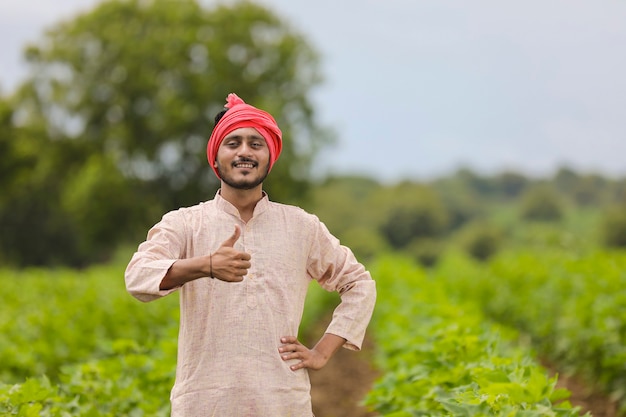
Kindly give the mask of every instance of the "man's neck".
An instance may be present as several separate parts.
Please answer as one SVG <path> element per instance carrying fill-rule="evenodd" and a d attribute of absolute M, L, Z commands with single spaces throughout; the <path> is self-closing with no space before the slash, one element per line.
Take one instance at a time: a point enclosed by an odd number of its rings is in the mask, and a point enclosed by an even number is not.
<path fill-rule="evenodd" d="M 256 205 L 263 197 L 262 185 L 254 188 L 255 189 L 245 190 L 237 189 L 230 187 L 222 182 L 222 186 L 220 190 L 220 196 L 233 205 L 239 212 L 241 218 L 246 222 L 251 219 Z"/>

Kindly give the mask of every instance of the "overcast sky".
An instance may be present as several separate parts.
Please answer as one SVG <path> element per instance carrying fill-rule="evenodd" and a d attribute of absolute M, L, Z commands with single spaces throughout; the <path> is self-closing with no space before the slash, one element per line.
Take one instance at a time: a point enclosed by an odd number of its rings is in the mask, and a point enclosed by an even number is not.
<path fill-rule="evenodd" d="M 626 175 L 626 2 L 619 0 L 608 1 L 568 0 L 485 1 L 419 0 L 261 0 L 303 34 L 321 54 L 326 83 L 314 95 L 321 121 L 338 131 L 339 145 L 324 153 L 318 162 L 319 173 L 359 173 L 388 181 L 444 175 L 463 165 L 487 174 L 507 169 L 534 175 L 550 174 L 562 164 L 587 172 L 593 171 L 609 175 Z M 44 29 L 79 12 L 92 9 L 98 0 L 0 0 L 0 87 L 4 93 L 10 92 L 25 75 L 20 55 L 26 43 L 40 39 Z"/>

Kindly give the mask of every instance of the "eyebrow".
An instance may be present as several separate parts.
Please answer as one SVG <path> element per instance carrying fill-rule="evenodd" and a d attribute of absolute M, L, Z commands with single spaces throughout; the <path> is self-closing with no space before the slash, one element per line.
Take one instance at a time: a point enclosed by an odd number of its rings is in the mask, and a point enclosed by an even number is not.
<path fill-rule="evenodd" d="M 232 134 L 228 134 L 224 139 L 224 140 L 231 139 L 236 139 L 241 140 L 246 139 L 257 140 L 261 140 L 265 141 L 265 139 L 262 135 L 256 134 L 248 135 Z"/>

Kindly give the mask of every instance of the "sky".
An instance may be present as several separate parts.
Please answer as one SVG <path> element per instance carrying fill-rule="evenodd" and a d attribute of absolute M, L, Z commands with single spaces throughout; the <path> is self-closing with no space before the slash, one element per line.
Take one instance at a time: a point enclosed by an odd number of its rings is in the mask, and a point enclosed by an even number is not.
<path fill-rule="evenodd" d="M 527 0 L 523 1 L 475 0 L 470 2 L 458 0 L 259 0 L 295 29 L 320 53 L 325 83 L 312 94 L 320 122 L 334 129 L 339 143 L 322 153 L 314 165 L 317 175 L 342 174 L 364 175 L 389 182 L 407 179 L 426 179 L 449 174 L 462 166 L 489 176 L 506 170 L 537 176 L 551 175 L 563 165 L 581 172 L 623 177 L 626 171 L 626 2 L 619 0 Z M 0 0 L 0 91 L 10 93 L 27 74 L 21 55 L 26 43 L 41 40 L 45 29 L 94 7 L 99 0 Z"/>

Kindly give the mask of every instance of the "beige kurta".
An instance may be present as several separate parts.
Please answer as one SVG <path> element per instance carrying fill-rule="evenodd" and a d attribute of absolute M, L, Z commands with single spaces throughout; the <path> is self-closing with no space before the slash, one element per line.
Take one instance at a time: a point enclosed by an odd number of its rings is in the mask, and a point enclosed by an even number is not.
<path fill-rule="evenodd" d="M 176 381 L 171 393 L 172 416 L 303 417 L 312 416 L 309 378 L 306 370 L 291 371 L 288 363 L 282 360 L 278 351 L 281 336 L 297 335 L 310 279 L 316 279 L 326 290 L 339 292 L 342 297 L 326 332 L 346 338 L 345 348 L 359 350 L 374 307 L 376 294 L 375 283 L 361 264 L 357 262 L 350 250 L 339 243 L 316 217 L 296 207 L 270 202 L 266 196 L 257 204 L 252 219 L 246 223 L 242 221 L 235 207 L 218 195 L 212 200 L 168 213 L 149 231 L 147 241 L 142 243 L 128 265 L 125 276 L 127 290 L 141 301 L 151 301 L 177 290 L 160 291 L 159 286 L 168 269 L 176 260 L 213 253 L 233 233 L 235 224 L 241 225 L 242 233 L 234 248 L 251 254 L 251 267 L 242 282 L 230 283 L 203 277 L 180 287 L 180 304 L 181 312 Z"/>

